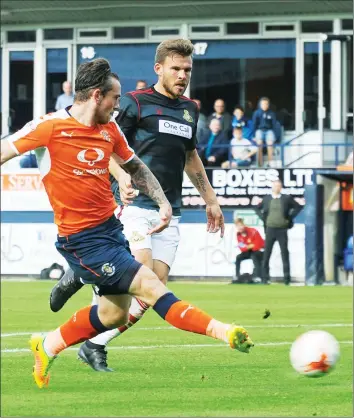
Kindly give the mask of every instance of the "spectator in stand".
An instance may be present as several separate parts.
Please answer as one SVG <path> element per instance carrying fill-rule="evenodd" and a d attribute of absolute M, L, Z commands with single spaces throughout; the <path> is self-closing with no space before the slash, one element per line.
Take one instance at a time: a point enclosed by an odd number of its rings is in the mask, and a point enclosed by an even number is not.
<path fill-rule="evenodd" d="M 264 222 L 265 234 L 265 249 L 263 261 L 263 277 L 265 285 L 270 283 L 269 270 L 269 262 L 275 241 L 278 241 L 282 257 L 284 276 L 284 284 L 289 285 L 291 281 L 290 270 L 290 264 L 288 246 L 288 229 L 293 228 L 293 220 L 302 209 L 302 207 L 291 195 L 285 195 L 281 193 L 282 187 L 282 183 L 279 178 L 272 183 L 272 194 L 264 197 L 261 203 L 257 206 L 255 210 L 257 214 Z"/>
<path fill-rule="evenodd" d="M 55 110 L 57 111 L 61 109 L 65 109 L 67 107 L 72 105 L 74 100 L 74 96 L 72 90 L 72 85 L 70 81 L 66 81 L 62 84 L 62 88 L 64 93 L 58 96 L 56 101 Z"/>
<path fill-rule="evenodd" d="M 232 126 L 233 128 L 238 127 L 242 128 L 243 134 L 243 138 L 245 138 L 252 141 L 253 139 L 253 127 L 252 122 L 251 120 L 247 120 L 244 113 L 244 109 L 240 106 L 236 106 L 233 113 Z"/>
<path fill-rule="evenodd" d="M 264 240 L 261 236 L 257 229 L 245 226 L 244 222 L 242 218 L 237 218 L 235 221 L 236 230 L 237 232 L 236 236 L 238 244 L 238 248 L 240 249 L 241 253 L 236 256 L 236 271 L 235 282 L 240 279 L 240 272 L 241 262 L 248 259 L 252 259 L 254 266 L 253 275 L 253 282 L 258 283 L 262 283 L 262 264 L 264 245 Z"/>
<path fill-rule="evenodd" d="M 208 128 L 207 127 L 207 118 L 201 111 L 201 101 L 198 99 L 193 99 L 193 101 L 197 104 L 199 111 L 199 116 L 197 126 L 197 132 L 196 134 L 198 142 L 200 141 L 204 133 Z"/>
<path fill-rule="evenodd" d="M 147 87 L 147 82 L 144 80 L 138 80 L 136 84 L 136 90 L 146 89 Z"/>
<path fill-rule="evenodd" d="M 231 137 L 232 122 L 232 118 L 229 113 L 225 111 L 225 104 L 224 100 L 220 99 L 217 99 L 214 103 L 214 112 L 209 116 L 208 120 L 209 124 L 212 119 L 218 119 L 220 122 L 222 131 L 226 134 L 227 138 Z"/>
<path fill-rule="evenodd" d="M 235 127 L 233 130 L 233 137 L 230 143 L 231 155 L 231 160 L 225 161 L 221 165 L 222 168 L 230 168 L 243 167 L 250 166 L 252 162 L 252 158 L 257 152 L 257 148 L 252 142 L 247 139 L 243 137 L 243 129 L 240 127 Z"/>
<path fill-rule="evenodd" d="M 220 166 L 221 162 L 227 158 L 229 141 L 225 134 L 222 130 L 220 120 L 216 119 L 211 119 L 209 126 L 209 130 L 205 131 L 200 141 L 197 145 L 198 153 L 202 161 L 205 166 Z"/>
<path fill-rule="evenodd" d="M 270 110 L 270 102 L 268 98 L 264 97 L 260 99 L 259 108 L 254 112 L 253 117 L 253 129 L 255 133 L 255 138 L 256 142 L 259 147 L 258 152 L 258 162 L 259 166 L 263 166 L 263 147 L 264 141 L 267 146 L 268 160 L 268 164 L 272 161 L 273 155 L 273 146 L 276 140 L 276 134 L 275 136 L 276 126 L 276 117 L 274 112 Z"/>

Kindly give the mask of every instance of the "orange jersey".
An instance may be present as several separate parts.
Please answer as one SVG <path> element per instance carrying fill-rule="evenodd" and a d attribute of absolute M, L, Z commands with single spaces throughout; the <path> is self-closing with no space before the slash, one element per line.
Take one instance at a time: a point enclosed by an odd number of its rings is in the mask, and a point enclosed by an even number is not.
<path fill-rule="evenodd" d="M 36 150 L 37 160 L 43 183 L 53 209 L 55 222 L 58 226 L 60 235 L 69 235 L 97 225 L 105 221 L 113 215 L 116 205 L 110 186 L 109 175 L 109 161 L 112 153 L 117 154 L 123 164 L 131 160 L 134 156 L 134 152 L 129 146 L 123 133 L 113 119 L 107 124 L 90 127 L 81 124 L 63 109 L 30 122 L 8 139 L 11 146 L 18 155 L 31 150 Z"/>

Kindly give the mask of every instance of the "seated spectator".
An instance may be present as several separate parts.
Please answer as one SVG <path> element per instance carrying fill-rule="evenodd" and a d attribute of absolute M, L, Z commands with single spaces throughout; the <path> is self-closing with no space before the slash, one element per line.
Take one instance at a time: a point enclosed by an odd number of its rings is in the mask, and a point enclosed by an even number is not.
<path fill-rule="evenodd" d="M 245 226 L 244 222 L 242 218 L 237 218 L 235 221 L 236 230 L 237 232 L 236 237 L 238 244 L 238 248 L 240 249 L 241 253 L 236 256 L 236 277 L 235 275 L 236 282 L 240 277 L 240 272 L 241 262 L 248 259 L 252 259 L 254 265 L 253 276 L 253 281 L 260 283 L 262 282 L 262 265 L 264 246 L 264 240 L 261 236 L 259 232 L 254 228 L 249 227 Z"/>
<path fill-rule="evenodd" d="M 259 166 L 263 166 L 263 147 L 264 141 L 267 146 L 268 160 L 268 164 L 272 161 L 273 155 L 273 146 L 276 140 L 275 132 L 276 128 L 276 120 L 275 113 L 270 110 L 270 102 L 268 98 L 264 97 L 260 99 L 259 108 L 254 112 L 253 117 L 253 127 L 255 134 L 255 140 L 259 146 L 258 155 L 258 162 Z"/>
<path fill-rule="evenodd" d="M 29 153 L 22 156 L 20 160 L 20 167 L 23 168 L 38 168 L 36 157 L 34 153 L 33 152 L 29 152 Z"/>
<path fill-rule="evenodd" d="M 200 141 L 197 146 L 198 153 L 205 166 L 220 166 L 221 162 L 227 158 L 229 141 L 225 134 L 222 130 L 220 121 L 217 119 L 212 119 L 209 125 L 209 129 L 203 135 Z"/>
<path fill-rule="evenodd" d="M 224 100 L 220 99 L 217 99 L 214 103 L 214 110 L 215 110 L 208 118 L 208 122 L 209 124 L 212 119 L 218 119 L 220 122 L 222 131 L 226 134 L 227 138 L 231 138 L 232 119 L 231 115 L 227 112 L 225 110 L 225 104 Z"/>
<path fill-rule="evenodd" d="M 197 126 L 197 132 L 196 134 L 198 142 L 200 141 L 204 133 L 207 129 L 207 119 L 205 115 L 201 112 L 201 101 L 198 99 L 193 99 L 193 101 L 197 104 L 199 111 L 199 116 Z"/>
<path fill-rule="evenodd" d="M 243 138 L 243 131 L 241 127 L 235 127 L 233 130 L 233 137 L 230 143 L 231 153 L 231 159 L 222 163 L 221 168 L 230 168 L 243 167 L 251 165 L 252 161 L 252 157 L 256 154 L 258 149 L 252 142 L 245 138 Z"/>
<path fill-rule="evenodd" d="M 237 127 L 241 127 L 243 132 L 243 137 L 252 141 L 253 137 L 253 128 L 252 121 L 246 119 L 243 108 L 240 106 L 236 106 L 233 113 L 234 116 L 232 120 L 232 126 L 233 128 Z"/>

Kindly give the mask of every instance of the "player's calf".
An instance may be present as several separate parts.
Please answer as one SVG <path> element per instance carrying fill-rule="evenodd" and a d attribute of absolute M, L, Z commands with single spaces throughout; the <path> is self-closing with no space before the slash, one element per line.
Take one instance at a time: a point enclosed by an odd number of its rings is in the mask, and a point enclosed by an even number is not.
<path fill-rule="evenodd" d="M 129 292 L 147 304 L 153 306 L 153 309 L 165 320 L 177 328 L 187 331 L 204 335 L 227 342 L 233 348 L 243 352 L 248 352 L 253 343 L 244 328 L 230 324 L 226 324 L 216 320 L 205 312 L 193 305 L 179 299 L 171 292 L 166 287 L 153 272 L 143 265 L 139 270 L 131 284 Z"/>

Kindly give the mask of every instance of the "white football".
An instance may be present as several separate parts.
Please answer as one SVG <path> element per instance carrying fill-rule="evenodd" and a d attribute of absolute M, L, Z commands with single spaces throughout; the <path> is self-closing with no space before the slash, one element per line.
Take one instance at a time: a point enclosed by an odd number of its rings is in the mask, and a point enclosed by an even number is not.
<path fill-rule="evenodd" d="M 290 352 L 290 361 L 294 369 L 299 373 L 307 376 L 314 377 L 322 376 L 330 372 L 334 367 L 340 356 L 340 349 L 339 344 L 335 337 L 326 331 L 316 330 L 312 330 L 301 335 L 293 342 Z"/>

